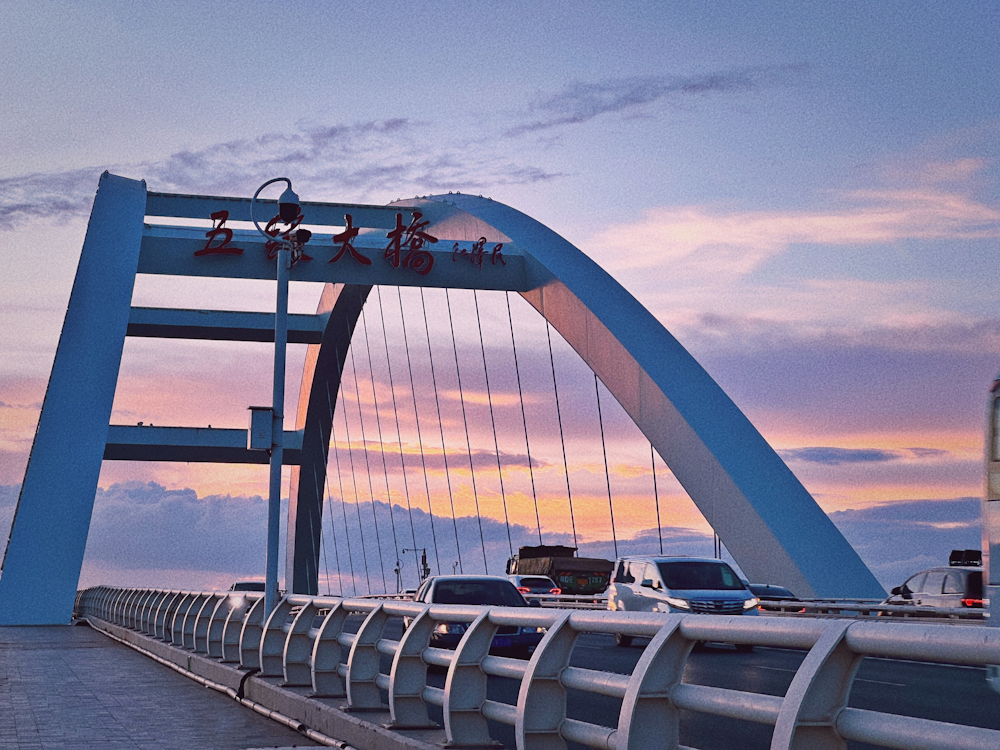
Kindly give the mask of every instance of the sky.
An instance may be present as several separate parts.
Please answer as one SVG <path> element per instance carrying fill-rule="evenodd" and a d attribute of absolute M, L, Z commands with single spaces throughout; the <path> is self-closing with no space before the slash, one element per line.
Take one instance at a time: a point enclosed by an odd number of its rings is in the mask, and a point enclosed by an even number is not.
<path fill-rule="evenodd" d="M 289 176 L 303 199 L 385 204 L 399 198 L 452 191 L 487 195 L 523 211 L 560 233 L 612 274 L 688 348 L 771 443 L 888 588 L 957 547 L 978 547 L 985 396 L 999 365 L 1000 110 L 1000 9 L 990 3 L 772 3 L 284 2 L 2 2 L 0 140 L 0 538 L 12 517 L 99 175 L 107 169 L 164 192 L 248 196 L 269 177 Z M 563 461 L 544 324 L 515 296 L 510 304 L 520 370 L 514 371 L 504 295 L 480 294 L 485 343 L 480 351 L 470 292 L 452 292 L 458 331 L 452 349 L 443 291 L 426 293 L 430 335 L 421 326 L 419 293 L 389 289 L 366 309 L 374 359 L 360 348 L 343 392 L 327 519 L 337 521 L 323 538 L 333 591 L 391 590 L 395 556 L 411 586 L 417 564 L 398 550 L 438 542 L 433 568 L 496 572 L 518 542 L 574 542 L 587 554 L 666 551 L 709 555 L 711 529 L 658 458 L 655 495 L 648 444 L 601 385 L 608 470 L 604 468 L 593 379 L 561 339 L 552 341 L 568 457 Z M 265 468 L 105 462 L 80 583 L 224 587 L 237 578 L 263 578 Z M 112 422 L 243 427 L 247 406 L 269 401 L 270 349 L 267 345 L 127 340 Z M 274 284 L 137 278 L 133 305 L 273 310 Z M 405 365 L 404 318 L 413 338 L 414 386 L 388 380 Z M 292 284 L 292 311 L 313 312 L 320 290 Z M 388 405 L 392 392 L 418 402 L 422 440 L 412 406 L 401 405 L 398 434 Z M 292 346 L 287 413 L 292 413 L 303 350 Z M 428 334 L 441 398 L 430 398 Z M 488 430 L 487 372 L 499 437 Z M 567 475 L 576 512 L 568 513 Z"/>

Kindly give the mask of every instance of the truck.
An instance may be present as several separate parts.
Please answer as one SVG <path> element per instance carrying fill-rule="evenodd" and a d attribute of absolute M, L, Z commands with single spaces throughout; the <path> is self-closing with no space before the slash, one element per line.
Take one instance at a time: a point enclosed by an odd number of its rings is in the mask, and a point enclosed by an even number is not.
<path fill-rule="evenodd" d="M 560 545 L 521 546 L 517 555 L 509 558 L 506 568 L 507 575 L 544 575 L 550 577 L 561 590 L 562 594 L 573 595 L 593 595 L 600 594 L 607 588 L 614 565 L 612 561 L 599 558 L 584 558 L 576 556 L 577 548 Z"/>

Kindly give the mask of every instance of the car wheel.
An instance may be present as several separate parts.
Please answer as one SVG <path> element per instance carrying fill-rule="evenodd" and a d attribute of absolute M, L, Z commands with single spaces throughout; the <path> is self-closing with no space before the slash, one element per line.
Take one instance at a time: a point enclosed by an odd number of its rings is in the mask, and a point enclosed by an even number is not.
<path fill-rule="evenodd" d="M 626 648 L 631 646 L 633 638 L 630 636 L 619 634 L 615 634 L 615 641 L 617 646 L 624 647 Z"/>
<path fill-rule="evenodd" d="M 754 649 L 754 644 L 735 644 L 735 647 L 738 652 L 747 653 L 751 653 Z"/>

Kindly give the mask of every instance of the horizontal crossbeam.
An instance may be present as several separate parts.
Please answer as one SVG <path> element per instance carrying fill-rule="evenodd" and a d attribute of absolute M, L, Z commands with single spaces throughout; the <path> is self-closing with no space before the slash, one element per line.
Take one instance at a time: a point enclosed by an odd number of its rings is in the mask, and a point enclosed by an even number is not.
<path fill-rule="evenodd" d="M 472 263 L 475 242 L 467 240 L 442 240 L 422 247 L 433 259 L 430 273 L 424 275 L 402 265 L 408 252 L 405 248 L 400 252 L 399 267 L 395 267 L 384 257 L 387 241 L 383 233 L 375 232 L 360 235 L 353 243 L 355 251 L 371 263 L 367 266 L 347 254 L 334 263 L 340 247 L 332 242 L 333 234 L 316 232 L 303 250 L 312 260 L 298 262 L 290 271 L 289 280 L 366 285 L 409 286 L 490 290 L 527 291 L 538 286 L 539 279 L 530 279 L 524 253 L 514 244 L 504 242 L 501 252 L 502 260 L 493 261 L 492 252 L 497 243 L 487 243 L 481 263 Z M 275 278 L 274 260 L 268 260 L 263 238 L 255 231 L 235 228 L 227 247 L 242 249 L 242 254 L 212 254 L 196 256 L 208 243 L 205 228 L 148 225 L 144 227 L 137 273 L 270 280 Z"/>
<path fill-rule="evenodd" d="M 244 429 L 140 426 L 136 425 L 110 425 L 105 447 L 104 460 L 117 460 L 262 464 L 269 463 L 269 451 L 248 449 L 248 431 Z M 283 465 L 299 465 L 301 461 L 302 431 L 284 431 Z"/>
<path fill-rule="evenodd" d="M 274 313 L 160 308 L 131 307 L 127 336 L 141 337 L 238 341 L 274 342 Z M 326 320 L 324 316 L 308 314 L 288 314 L 288 343 L 305 344 L 320 343 Z"/>
<path fill-rule="evenodd" d="M 149 216 L 208 219 L 211 213 L 220 210 L 229 210 L 229 221 L 250 221 L 250 198 L 190 195 L 147 192 L 145 214 Z M 303 202 L 300 208 L 310 224 L 343 225 L 345 212 L 352 215 L 355 226 L 386 229 L 392 229 L 395 225 L 395 215 L 400 212 L 407 213 L 417 209 L 403 205 L 385 206 L 360 204 Z M 277 213 L 277 200 L 259 199 L 255 218 L 263 224 Z"/>

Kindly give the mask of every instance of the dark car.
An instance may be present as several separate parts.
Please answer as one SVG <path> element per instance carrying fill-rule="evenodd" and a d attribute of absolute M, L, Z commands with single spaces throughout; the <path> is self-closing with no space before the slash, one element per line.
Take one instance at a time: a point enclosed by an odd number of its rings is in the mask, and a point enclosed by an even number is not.
<path fill-rule="evenodd" d="M 512 583 L 504 577 L 459 575 L 455 576 L 435 576 L 424 581 L 414 596 L 414 601 L 438 604 L 484 605 L 528 608 L 528 604 Z M 532 653 L 544 635 L 545 628 L 510 626 L 499 626 L 490 650 L 525 658 Z M 467 623 L 441 622 L 435 628 L 430 641 L 431 647 L 455 649 L 468 627 Z"/>
<path fill-rule="evenodd" d="M 747 587 L 757 598 L 761 600 L 757 608 L 760 611 L 788 611 L 787 606 L 771 603 L 790 602 L 798 601 L 798 598 L 787 588 L 773 584 L 748 583 Z M 806 611 L 801 608 L 800 612 Z"/>
<path fill-rule="evenodd" d="M 561 590 L 552 579 L 547 576 L 535 575 L 508 575 L 507 579 L 513 583 L 519 592 L 524 595 L 535 594 L 548 594 L 557 595 L 562 593 Z"/>
<path fill-rule="evenodd" d="M 960 609 L 965 608 L 983 610 L 983 581 L 981 557 L 969 554 L 973 550 L 964 550 L 962 555 L 952 554 L 952 564 L 947 567 L 937 567 L 921 571 L 907 579 L 903 584 L 892 589 L 891 595 L 882 604 L 934 608 Z M 935 614 L 928 611 L 928 616 Z"/>
<path fill-rule="evenodd" d="M 232 585 L 230 591 L 249 592 L 265 592 L 265 582 L 260 582 L 249 581 L 245 582 L 237 582 Z"/>

